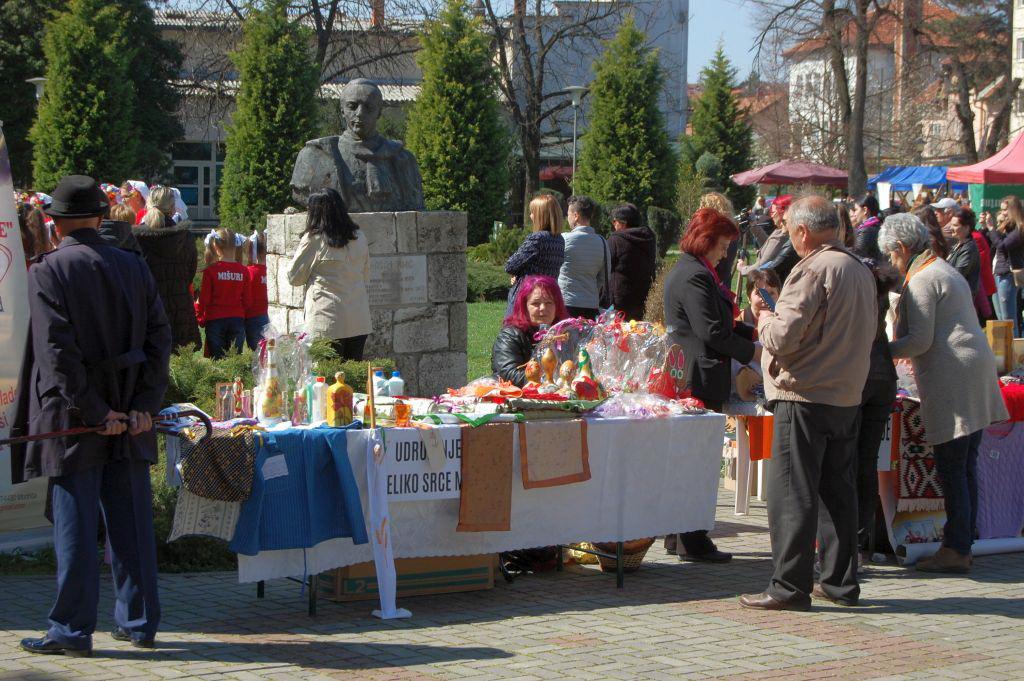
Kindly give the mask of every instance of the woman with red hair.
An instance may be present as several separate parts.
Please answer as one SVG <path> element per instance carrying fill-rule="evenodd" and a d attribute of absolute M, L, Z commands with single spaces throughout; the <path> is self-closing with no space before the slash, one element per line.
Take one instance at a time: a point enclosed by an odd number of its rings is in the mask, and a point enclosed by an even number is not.
<path fill-rule="evenodd" d="M 531 358 L 535 344 L 534 336 L 542 326 L 548 327 L 569 317 L 557 280 L 547 276 L 528 276 L 522 283 L 513 304 L 512 312 L 505 320 L 492 348 L 492 368 L 498 377 L 522 388 L 526 382 L 524 366 Z"/>
<path fill-rule="evenodd" d="M 680 244 L 681 257 L 666 279 L 664 294 L 664 316 L 670 343 L 679 345 L 684 352 L 686 382 L 693 395 L 703 401 L 708 408 L 720 412 L 731 391 L 732 359 L 746 365 L 758 356 L 753 340 L 753 328 L 735 321 L 739 313 L 735 296 L 719 277 L 715 267 L 726 255 L 732 242 L 739 237 L 738 228 L 729 217 L 711 208 L 702 208 L 695 213 Z M 680 559 L 703 562 L 727 562 L 732 556 L 718 550 L 704 530 L 677 535 L 684 551 L 679 551 Z M 671 550 L 674 543 L 671 534 L 666 540 L 666 548 Z"/>

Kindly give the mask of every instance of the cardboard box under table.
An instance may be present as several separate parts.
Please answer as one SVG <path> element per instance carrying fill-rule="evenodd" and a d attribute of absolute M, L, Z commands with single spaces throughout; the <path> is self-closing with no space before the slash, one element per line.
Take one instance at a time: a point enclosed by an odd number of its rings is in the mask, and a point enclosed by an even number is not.
<path fill-rule="evenodd" d="M 452 556 L 428 558 L 408 558 L 395 560 L 397 576 L 397 597 L 441 594 L 490 589 L 494 586 L 496 555 L 489 554 L 472 556 Z M 376 600 L 379 596 L 375 566 L 371 561 L 328 571 L 319 577 L 320 595 L 329 600 L 345 602 L 349 601 Z"/>
<path fill-rule="evenodd" d="M 591 480 L 551 487 L 525 489 L 521 480 L 518 434 L 513 438 L 510 531 L 458 532 L 460 498 L 401 500 L 389 494 L 391 544 L 395 559 L 491 555 L 511 550 L 584 541 L 617 542 L 713 527 L 719 482 L 725 416 L 712 414 L 651 419 L 588 419 L 587 438 Z M 263 551 L 253 556 L 239 555 L 238 572 L 241 583 L 320 573 L 372 561 L 372 547 L 340 539 L 326 541 L 307 549 Z M 370 431 L 349 432 L 348 451 L 365 515 L 369 519 L 366 447 Z M 385 455 L 390 471 L 404 439 L 419 438 L 415 429 L 385 429 Z M 440 426 L 439 431 L 457 467 L 461 464 L 461 434 L 458 426 Z"/>

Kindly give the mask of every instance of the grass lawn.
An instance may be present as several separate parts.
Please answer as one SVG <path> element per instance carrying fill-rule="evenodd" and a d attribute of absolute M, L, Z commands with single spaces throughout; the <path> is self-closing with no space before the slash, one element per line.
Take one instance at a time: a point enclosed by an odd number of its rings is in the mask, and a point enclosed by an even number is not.
<path fill-rule="evenodd" d="M 491 373 L 490 363 L 492 346 L 503 321 L 506 302 L 502 301 L 468 303 L 468 381 Z"/>

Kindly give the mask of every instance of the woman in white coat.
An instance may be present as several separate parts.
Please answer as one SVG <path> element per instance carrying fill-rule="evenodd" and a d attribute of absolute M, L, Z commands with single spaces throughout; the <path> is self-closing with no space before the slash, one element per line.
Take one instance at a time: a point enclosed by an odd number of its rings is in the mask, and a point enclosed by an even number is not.
<path fill-rule="evenodd" d="M 290 264 L 288 279 L 292 286 L 304 286 L 305 330 L 313 336 L 330 339 L 337 354 L 344 359 L 362 360 L 366 340 L 372 329 L 367 287 L 369 283 L 369 256 L 368 241 L 349 215 L 343 199 L 337 191 L 328 188 L 315 193 L 309 197 L 306 229 Z"/>

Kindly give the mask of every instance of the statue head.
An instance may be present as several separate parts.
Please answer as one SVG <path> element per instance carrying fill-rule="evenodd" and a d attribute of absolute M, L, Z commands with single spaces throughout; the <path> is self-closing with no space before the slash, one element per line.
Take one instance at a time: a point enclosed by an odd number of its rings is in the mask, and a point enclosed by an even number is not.
<path fill-rule="evenodd" d="M 346 122 L 347 133 L 359 141 L 373 138 L 377 133 L 377 124 L 383 108 L 383 96 L 378 86 L 370 80 L 364 79 L 354 79 L 345 85 L 341 92 L 341 100 L 342 114 Z"/>

